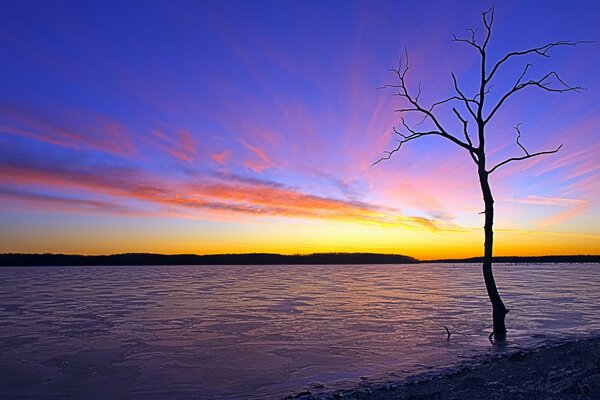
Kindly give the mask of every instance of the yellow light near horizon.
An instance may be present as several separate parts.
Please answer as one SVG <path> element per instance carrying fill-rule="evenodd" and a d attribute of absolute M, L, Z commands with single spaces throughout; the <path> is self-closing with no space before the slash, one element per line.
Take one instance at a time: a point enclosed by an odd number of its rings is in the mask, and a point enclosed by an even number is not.
<path fill-rule="evenodd" d="M 481 256 L 483 251 L 483 230 L 479 228 L 464 230 L 438 230 L 416 227 L 383 226 L 372 224 L 323 221 L 281 220 L 266 223 L 259 221 L 231 224 L 223 229 L 208 229 L 204 225 L 193 222 L 183 223 L 175 222 L 169 227 L 162 221 L 155 221 L 154 225 L 118 230 L 95 230 L 84 235 L 74 231 L 64 232 L 60 235 L 48 235 L 41 231 L 34 237 L 29 234 L 20 238 L 16 233 L 1 251 L 24 252 L 45 252 L 79 254 L 110 254 L 128 252 L 145 252 L 171 254 L 191 253 L 200 254 L 265 252 L 287 254 L 303 254 L 319 252 L 366 252 L 408 255 L 420 259 L 459 258 Z M 494 255 L 598 254 L 600 250 L 600 236 L 592 235 L 507 231 L 496 229 Z"/>

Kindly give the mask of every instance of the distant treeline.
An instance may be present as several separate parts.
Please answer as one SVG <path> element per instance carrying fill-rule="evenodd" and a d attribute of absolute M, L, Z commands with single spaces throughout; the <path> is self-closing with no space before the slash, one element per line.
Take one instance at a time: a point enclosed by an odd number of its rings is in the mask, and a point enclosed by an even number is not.
<path fill-rule="evenodd" d="M 140 253 L 132 253 L 109 255 L 88 255 L 42 254 L 26 254 L 8 253 L 0 255 L 0 266 L 47 266 L 120 265 L 273 265 L 316 264 L 403 264 L 426 263 L 482 263 L 482 257 L 477 257 L 462 259 L 446 259 L 421 261 L 409 256 L 388 254 L 358 253 L 318 253 L 306 255 L 286 255 L 263 253 L 200 255 L 185 254 L 179 255 L 171 255 Z M 494 257 L 494 263 L 600 263 L 600 255 L 569 255 L 565 256 L 538 256 L 528 257 L 514 256 Z"/>
<path fill-rule="evenodd" d="M 600 255 L 552 255 L 548 256 L 499 256 L 493 258 L 494 263 L 600 263 Z M 443 263 L 455 263 L 459 262 L 468 263 L 483 263 L 483 257 L 471 257 L 473 258 L 459 259 L 443 259 L 427 261 L 422 261 L 420 262 Z"/>
<path fill-rule="evenodd" d="M 205 255 L 193 255 L 189 254 L 177 255 L 150 254 L 144 253 L 133 253 L 109 255 L 89 255 L 39 254 L 23 254 L 9 253 L 0 255 L 0 266 L 65 266 L 96 265 L 281 265 L 304 264 L 395 264 L 418 263 L 415 258 L 402 255 L 362 253 L 320 253 L 305 255 L 286 255 L 262 253 Z"/>

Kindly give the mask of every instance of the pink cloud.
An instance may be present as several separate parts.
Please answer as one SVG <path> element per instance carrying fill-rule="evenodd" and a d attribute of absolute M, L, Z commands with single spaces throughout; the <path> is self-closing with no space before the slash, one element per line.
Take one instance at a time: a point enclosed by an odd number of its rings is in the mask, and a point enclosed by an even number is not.
<path fill-rule="evenodd" d="M 568 209 L 541 220 L 538 223 L 539 228 L 542 230 L 546 229 L 551 226 L 559 224 L 577 217 L 585 213 L 589 209 L 588 204 L 584 203 Z"/>
<path fill-rule="evenodd" d="M 10 134 L 28 137 L 56 145 L 76 149 L 88 148 L 121 156 L 129 156 L 134 154 L 136 150 L 133 144 L 133 133 L 125 126 L 109 117 L 100 115 L 90 115 L 72 110 L 67 110 L 62 113 L 64 122 L 59 123 L 51 121 L 41 113 L 33 110 L 27 110 L 14 106 L 0 103 L 0 120 L 5 120 L 0 125 L 2 131 Z M 80 124 L 82 117 L 87 123 Z M 68 127 L 74 124 L 77 128 Z"/>
<path fill-rule="evenodd" d="M 137 216 L 146 215 L 143 211 L 104 201 L 75 198 L 60 196 L 47 195 L 20 190 L 0 189 L 0 199 L 12 200 L 17 202 L 12 202 L 12 207 L 16 206 L 20 207 L 25 206 L 26 209 L 31 210 L 32 204 L 37 209 L 49 208 L 56 211 L 69 212 L 106 213 L 125 215 L 133 215 Z"/>
<path fill-rule="evenodd" d="M 275 165 L 263 150 L 257 146 L 253 146 L 242 140 L 239 140 L 240 143 L 258 157 L 258 160 L 254 159 L 246 160 L 244 163 L 245 166 L 251 170 L 256 173 L 260 173 L 267 169 L 275 166 Z"/>
<path fill-rule="evenodd" d="M 37 166 L 2 163 L 0 167 L 0 183 L 15 187 L 30 187 L 33 191 L 45 186 L 66 189 L 83 189 L 89 191 L 86 196 L 101 194 L 147 202 L 154 205 L 197 210 L 213 218 L 223 213 L 227 215 L 231 213 L 247 215 L 277 216 L 324 219 L 395 226 L 409 226 L 430 229 L 453 229 L 454 227 L 443 221 L 417 216 L 406 216 L 396 209 L 363 202 L 312 195 L 271 182 L 253 179 L 221 178 L 210 176 L 201 176 L 193 186 L 183 182 L 167 179 L 160 180 L 139 170 L 110 169 L 102 168 L 70 170 L 59 166 Z M 84 209 L 96 208 L 100 211 L 111 212 L 110 207 L 94 200 L 79 202 Z M 69 200 L 52 198 L 44 195 L 37 195 L 37 202 L 69 202 Z"/>
<path fill-rule="evenodd" d="M 171 135 L 159 130 L 152 131 L 155 140 L 152 144 L 174 157 L 187 162 L 193 161 L 196 155 L 196 143 L 194 137 L 186 130 L 180 130 L 177 134 Z"/>
<path fill-rule="evenodd" d="M 527 204 L 543 205 L 562 206 L 570 206 L 583 205 L 587 203 L 587 201 L 582 199 L 562 198 L 553 197 L 535 196 L 528 196 L 525 198 L 508 198 L 503 200 L 509 202 Z"/>
<path fill-rule="evenodd" d="M 222 165 L 225 164 L 226 160 L 230 157 L 231 153 L 231 150 L 225 150 L 219 153 L 214 153 L 210 155 L 211 159 L 215 162 Z"/>
<path fill-rule="evenodd" d="M 270 168 L 270 165 L 254 160 L 245 160 L 243 164 L 245 167 L 258 174 L 262 173 L 266 169 Z"/>

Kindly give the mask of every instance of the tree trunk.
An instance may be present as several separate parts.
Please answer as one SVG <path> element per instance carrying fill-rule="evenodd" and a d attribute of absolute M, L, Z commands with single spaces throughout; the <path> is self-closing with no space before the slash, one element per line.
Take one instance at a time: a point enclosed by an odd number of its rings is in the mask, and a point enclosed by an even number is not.
<path fill-rule="evenodd" d="M 492 305 L 493 315 L 493 334 L 496 339 L 503 339 L 506 335 L 505 316 L 509 311 L 505 306 L 498 292 L 495 282 L 492 270 L 493 242 L 494 201 L 488 179 L 489 173 L 483 168 L 479 168 L 479 176 L 485 207 L 485 223 L 484 228 L 485 236 L 484 249 L 483 272 L 484 279 L 488 295 Z"/>

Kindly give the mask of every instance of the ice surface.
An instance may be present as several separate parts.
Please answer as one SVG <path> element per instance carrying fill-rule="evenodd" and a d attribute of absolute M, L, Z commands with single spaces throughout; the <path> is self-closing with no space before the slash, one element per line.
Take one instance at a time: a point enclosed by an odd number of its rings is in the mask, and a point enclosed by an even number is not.
<path fill-rule="evenodd" d="M 599 333 L 600 265 L 554 265 L 495 266 L 498 287 L 511 311 L 506 318 L 510 336 L 505 349 L 491 346 L 486 337 L 490 328 L 490 309 L 478 265 L 421 265 L 231 266 L 25 267 L 0 269 L 0 397 L 177 399 L 181 398 L 214 399 L 278 398 L 308 388 L 334 388 L 354 385 L 363 378 L 371 380 L 399 379 L 417 373 L 442 368 L 484 353 L 533 346 L 553 338 Z M 447 341 L 444 325 L 454 333 Z"/>

